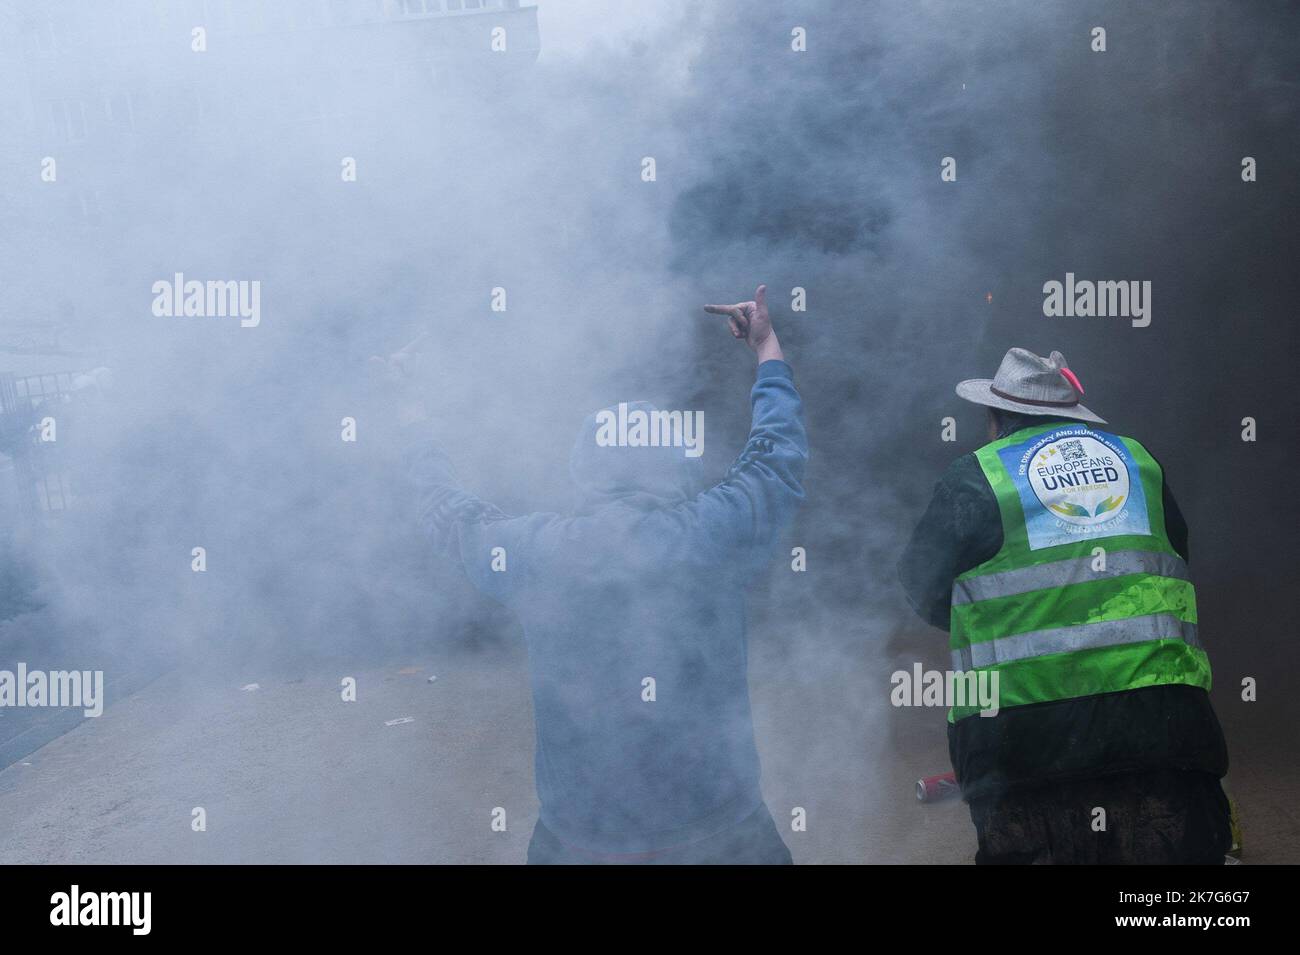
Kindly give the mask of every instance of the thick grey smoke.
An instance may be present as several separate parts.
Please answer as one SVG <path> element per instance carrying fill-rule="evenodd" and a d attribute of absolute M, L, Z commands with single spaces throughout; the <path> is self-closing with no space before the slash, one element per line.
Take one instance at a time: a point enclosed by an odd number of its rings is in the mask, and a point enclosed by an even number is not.
<path fill-rule="evenodd" d="M 391 409 L 373 400 L 365 362 L 425 333 L 420 370 L 440 433 L 471 485 L 514 509 L 567 505 L 565 455 L 586 412 L 630 394 L 669 399 L 690 368 L 680 286 L 666 273 L 668 191 L 640 182 L 640 159 L 664 134 L 637 143 L 623 127 L 626 100 L 636 83 L 650 83 L 640 121 L 664 131 L 678 76 L 627 70 L 629 39 L 613 30 L 617 46 L 498 65 L 485 53 L 430 65 L 418 24 L 395 23 L 381 40 L 361 30 L 300 28 L 246 36 L 251 5 L 213 23 L 179 4 L 165 27 L 175 46 L 164 60 L 115 55 L 101 39 L 115 17 L 72 4 L 51 29 L 79 52 L 88 79 L 79 86 L 36 74 L 33 97 L 61 95 L 90 113 L 67 160 L 57 147 L 65 100 L 35 103 L 37 137 L 14 160 L 11 180 L 29 216 L 9 239 L 8 278 L 35 311 L 52 304 L 74 354 L 55 362 L 110 366 L 114 384 L 92 434 L 76 445 L 78 503 L 40 550 L 49 625 L 73 627 L 121 601 L 108 622 L 134 655 L 159 650 L 286 660 L 440 638 L 456 643 L 485 609 L 454 576 L 427 562 L 400 532 L 409 513 L 383 450 Z M 154 316 L 154 281 L 260 281 L 260 319 Z M 115 130 L 96 107 L 130 93 L 130 131 Z M 29 51 L 44 23 L 14 14 L 10 43 Z M 207 52 L 190 50 L 190 21 L 208 24 Z M 53 184 L 33 174 L 45 150 L 59 163 Z M 189 571 L 193 546 L 209 552 L 206 577 Z M 344 417 L 357 418 L 358 442 L 341 442 Z M 88 221 L 78 204 L 89 181 L 95 195 Z M 490 309 L 494 288 L 504 289 L 506 311 Z M 28 70 L 49 66 L 39 52 L 29 54 Z M 354 161 L 357 181 L 344 180 L 344 163 Z"/>
<path fill-rule="evenodd" d="M 794 575 L 780 558 L 754 589 L 755 695 L 773 805 L 809 804 L 852 828 L 862 805 L 888 798 L 879 781 L 894 753 L 888 674 L 915 659 L 942 659 L 942 638 L 912 620 L 894 589 L 893 564 L 940 468 L 981 441 L 982 420 L 951 393 L 957 379 L 990 374 L 1007 346 L 1064 350 L 1100 412 L 1159 454 L 1191 523 L 1205 634 L 1222 679 L 1297 668 L 1275 575 L 1296 559 L 1291 543 L 1271 540 L 1296 409 L 1287 364 L 1294 347 L 1297 90 L 1295 5 L 1072 3 L 837 2 L 604 5 L 541 0 L 541 55 L 489 54 L 487 35 L 468 33 L 434 56 L 417 24 L 331 27 L 325 13 L 349 4 L 172 4 L 162 34 L 137 47 L 114 39 L 154 5 L 61 2 L 44 14 L 2 3 L 7 141 L 3 154 L 3 371 L 112 369 L 112 382 L 60 422 L 75 499 L 65 515 L 8 528 L 3 656 L 92 654 L 86 665 L 305 671 L 325 660 L 397 659 L 417 647 L 476 654 L 517 641 L 517 625 L 422 546 L 389 455 L 393 415 L 366 377 L 366 360 L 425 334 L 418 370 L 438 433 L 468 486 L 512 513 L 568 507 L 567 454 L 586 413 L 625 399 L 706 412 L 705 472 L 716 481 L 745 439 L 752 366 L 700 303 L 744 299 L 763 280 L 806 403 L 813 450 L 807 504 L 787 544 L 808 548 L 809 573 Z M 1065 275 L 1153 282 L 1153 324 L 1043 317 L 1041 284 Z M 260 319 L 155 316 L 153 282 L 186 279 L 260 281 Z M 867 831 L 817 835 L 814 858 L 867 858 Z M 1246 446 L 1237 437 L 1243 416 L 1258 417 L 1265 440 Z M 190 26 L 209 20 L 206 53 L 191 50 Z M 1259 182 L 1241 182 L 1241 157 L 1258 159 Z M 1089 50 L 1094 25 L 1108 28 L 1107 52 Z M 207 573 L 190 571 L 193 547 L 207 548 Z M 939 439 L 947 415 L 959 421 L 956 445 Z M 794 287 L 806 289 L 808 311 L 789 311 Z M 940 181 L 942 158 L 956 158 L 957 181 Z M 807 30 L 807 53 L 790 49 L 793 28 Z M 356 418 L 357 442 L 340 440 L 345 417 Z M 44 156 L 57 160 L 57 182 L 41 179 Z M 56 327 L 60 348 L 32 343 Z M 1239 718 L 1246 739 L 1264 722 Z"/>
<path fill-rule="evenodd" d="M 951 393 L 957 379 L 990 375 L 1008 346 L 1063 350 L 1112 425 L 1147 442 L 1160 458 L 1190 520 L 1202 615 L 1227 701 L 1243 676 L 1280 666 L 1294 679 L 1297 655 L 1279 638 L 1289 618 L 1270 579 L 1296 559 L 1292 543 L 1272 536 L 1275 477 L 1295 458 L 1289 437 L 1296 407 L 1289 363 L 1294 352 L 1295 242 L 1297 117 L 1294 5 L 1260 4 L 1247 16 L 1226 4 L 1045 3 L 1000 5 L 827 2 L 765 12 L 746 4 L 723 8 L 706 33 L 687 117 L 693 182 L 674 206 L 677 264 L 684 274 L 733 281 L 758 268 L 775 288 L 807 287 L 810 311 L 786 322 L 810 411 L 814 458 L 802 535 L 816 544 L 824 570 L 816 603 L 900 627 L 896 653 L 909 659 L 938 637 L 903 638 L 918 629 L 896 596 L 890 568 L 939 471 L 953 456 L 982 442 L 983 418 Z M 1154 320 L 1144 329 L 1118 318 L 1044 318 L 1042 285 L 1071 273 L 1084 278 L 1151 281 Z M 1276 441 L 1242 443 L 1242 418 L 1271 419 Z M 1247 742 L 1271 723 L 1228 705 L 1225 720 L 1242 719 Z M 795 24 L 808 28 L 809 54 L 784 56 Z M 1268 181 L 1242 182 L 1242 159 L 1273 169 Z M 941 418 L 958 420 L 956 445 L 940 441 Z M 956 159 L 956 182 L 939 178 L 944 156 Z M 1107 29 L 1107 51 L 1092 51 L 1091 30 Z M 761 80 L 744 65 L 762 62 Z"/>

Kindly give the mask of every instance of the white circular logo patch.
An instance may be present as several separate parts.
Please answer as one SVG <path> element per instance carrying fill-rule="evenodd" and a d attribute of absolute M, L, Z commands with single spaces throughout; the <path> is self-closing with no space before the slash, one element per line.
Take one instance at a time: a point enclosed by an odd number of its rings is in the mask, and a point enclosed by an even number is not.
<path fill-rule="evenodd" d="M 1077 526 L 1093 526 L 1111 520 L 1120 514 L 1129 497 L 1130 478 L 1127 466 L 1120 455 L 1095 438 L 1084 435 L 1062 437 L 1039 448 L 1027 468 L 1028 481 L 1038 499 L 1049 512 L 1061 520 Z"/>

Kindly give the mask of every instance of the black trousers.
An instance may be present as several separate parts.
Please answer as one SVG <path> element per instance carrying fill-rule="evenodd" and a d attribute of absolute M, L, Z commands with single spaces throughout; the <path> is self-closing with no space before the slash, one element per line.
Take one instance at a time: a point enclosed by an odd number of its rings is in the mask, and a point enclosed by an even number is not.
<path fill-rule="evenodd" d="M 970 801 L 970 811 L 978 836 L 977 864 L 1222 864 L 1231 841 L 1229 804 L 1217 777 L 1204 772 L 1163 771 L 1111 776 L 1023 789 Z M 1104 810 L 1105 830 L 1098 829 L 1098 809 Z"/>
<path fill-rule="evenodd" d="M 715 864 L 748 865 L 790 865 L 793 861 L 766 806 L 762 804 L 758 810 L 735 826 L 699 841 L 652 852 L 629 854 L 597 854 L 563 844 L 539 819 L 532 836 L 527 855 L 527 864 L 635 864 L 668 865 Z"/>

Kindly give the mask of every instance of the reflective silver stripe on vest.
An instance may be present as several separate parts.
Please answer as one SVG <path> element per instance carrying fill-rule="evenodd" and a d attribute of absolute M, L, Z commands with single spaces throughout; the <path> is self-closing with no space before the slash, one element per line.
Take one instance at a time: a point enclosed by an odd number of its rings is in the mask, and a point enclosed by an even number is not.
<path fill-rule="evenodd" d="M 1093 557 L 1081 557 L 956 580 L 953 585 L 952 604 L 959 605 L 1130 574 L 1141 573 L 1185 580 L 1189 579 L 1188 568 L 1181 558 L 1172 554 L 1144 551 L 1120 551 L 1106 554 L 1106 570 L 1098 571 L 1092 569 Z"/>
<path fill-rule="evenodd" d="M 1199 647 L 1196 624 L 1185 622 L 1168 612 L 1029 632 L 977 643 L 952 653 L 953 670 L 962 671 L 1044 655 L 1163 639 L 1178 639 L 1194 647 Z"/>

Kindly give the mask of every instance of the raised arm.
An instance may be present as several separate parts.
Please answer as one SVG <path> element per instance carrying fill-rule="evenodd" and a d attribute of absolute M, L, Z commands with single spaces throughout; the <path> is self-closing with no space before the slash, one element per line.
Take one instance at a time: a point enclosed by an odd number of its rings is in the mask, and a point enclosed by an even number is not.
<path fill-rule="evenodd" d="M 524 536 L 523 527 L 534 518 L 509 516 L 493 505 L 463 488 L 449 454 L 433 437 L 433 427 L 425 404 L 408 371 L 418 340 L 386 358 L 372 357 L 372 368 L 388 396 L 388 403 L 400 425 L 401 477 L 411 500 L 420 531 L 434 551 L 459 563 L 464 573 L 479 590 L 503 602 L 508 602 L 523 574 L 515 572 L 501 574 L 492 570 L 494 548 L 502 548 L 517 569 L 519 565 L 517 544 Z"/>
<path fill-rule="evenodd" d="M 785 529 L 804 498 L 803 478 L 808 455 L 808 442 L 802 414 L 802 403 L 767 310 L 765 285 L 758 286 L 753 302 L 705 306 L 707 312 L 726 316 L 733 336 L 749 347 L 758 360 L 756 381 L 751 391 L 752 423 L 747 443 L 722 482 L 697 497 L 689 507 L 703 533 L 700 546 L 710 559 L 725 560 L 747 553 L 766 560 L 768 548 Z"/>

